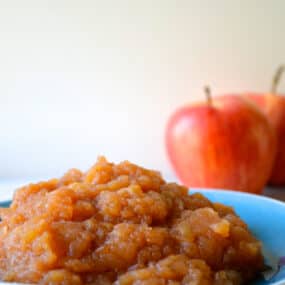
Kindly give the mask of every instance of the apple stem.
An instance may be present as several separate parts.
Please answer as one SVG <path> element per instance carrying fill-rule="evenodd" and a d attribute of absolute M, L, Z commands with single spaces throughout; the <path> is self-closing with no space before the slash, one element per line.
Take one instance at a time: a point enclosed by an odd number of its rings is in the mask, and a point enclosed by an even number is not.
<path fill-rule="evenodd" d="M 205 86 L 204 89 L 205 94 L 207 101 L 210 107 L 211 105 L 212 107 L 212 97 L 211 90 L 209 86 Z"/>
<path fill-rule="evenodd" d="M 285 65 L 280 65 L 282 66 L 279 66 L 274 75 L 272 82 L 271 88 L 271 92 L 272 94 L 276 94 L 278 85 L 280 81 L 282 75 L 285 70 Z"/>

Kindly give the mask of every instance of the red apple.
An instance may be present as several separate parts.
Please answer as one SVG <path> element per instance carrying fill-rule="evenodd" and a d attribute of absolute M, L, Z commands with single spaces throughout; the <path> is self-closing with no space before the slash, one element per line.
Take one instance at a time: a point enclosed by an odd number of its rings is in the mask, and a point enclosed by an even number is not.
<path fill-rule="evenodd" d="M 212 98 L 208 95 L 208 102 L 185 106 L 175 112 L 168 122 L 166 133 L 166 145 L 170 160 L 179 179 L 186 185 L 190 187 L 200 187 L 229 189 L 257 193 L 261 192 L 270 175 L 275 157 L 276 145 L 275 137 L 272 129 L 267 119 L 258 109 L 255 105 L 247 102 L 241 96 L 229 95 Z"/>
<path fill-rule="evenodd" d="M 256 94 L 252 93 L 245 96 L 254 101 L 266 115 L 276 133 L 277 137 L 277 153 L 272 172 L 271 176 L 269 180 L 269 184 L 276 185 L 285 185 L 285 97 L 277 94 L 276 89 L 278 83 L 282 73 L 285 69 L 285 66 L 281 66 L 277 71 L 274 77 L 271 92 L 267 94 Z"/>

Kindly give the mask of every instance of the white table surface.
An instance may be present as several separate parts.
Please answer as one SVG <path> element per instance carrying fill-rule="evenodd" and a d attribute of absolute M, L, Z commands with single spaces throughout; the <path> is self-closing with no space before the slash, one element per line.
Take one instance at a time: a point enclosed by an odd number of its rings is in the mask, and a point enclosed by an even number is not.
<path fill-rule="evenodd" d="M 22 186 L 32 182 L 38 181 L 40 180 L 26 179 L 18 179 L 16 180 L 4 180 L 0 181 L 0 201 L 11 200 L 13 196 L 14 191 L 18 188 Z"/>

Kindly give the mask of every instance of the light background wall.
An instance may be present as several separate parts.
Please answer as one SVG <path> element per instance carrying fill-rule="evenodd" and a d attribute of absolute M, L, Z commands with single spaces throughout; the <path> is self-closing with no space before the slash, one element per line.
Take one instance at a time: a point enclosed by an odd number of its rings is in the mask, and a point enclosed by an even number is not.
<path fill-rule="evenodd" d="M 203 98 L 202 86 L 206 83 L 212 86 L 213 93 L 237 92 L 247 90 L 268 91 L 272 74 L 279 63 L 285 62 L 285 1 L 281 0 L 129 0 L 76 0 L 34 0 L 0 0 L 0 176 L 1 180 L 31 177 L 41 177 L 58 176 L 71 166 L 87 169 L 100 153 L 115 161 L 127 159 L 148 167 L 159 169 L 167 176 L 173 175 L 167 160 L 164 145 L 164 130 L 167 119 L 173 110 L 184 103 Z M 279 87 L 285 89 L 285 81 Z"/>

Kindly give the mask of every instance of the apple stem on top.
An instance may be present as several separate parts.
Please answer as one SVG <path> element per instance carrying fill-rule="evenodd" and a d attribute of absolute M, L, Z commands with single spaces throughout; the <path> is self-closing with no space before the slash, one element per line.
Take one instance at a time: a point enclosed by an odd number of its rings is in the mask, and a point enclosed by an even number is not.
<path fill-rule="evenodd" d="M 272 82 L 271 88 L 271 92 L 272 94 L 276 94 L 278 85 L 279 85 L 280 80 L 282 75 L 285 70 L 285 65 L 280 65 L 282 66 L 279 66 L 274 75 Z"/>
<path fill-rule="evenodd" d="M 206 96 L 207 101 L 209 106 L 212 106 L 212 96 L 210 87 L 206 85 L 204 88 L 204 92 Z"/>

